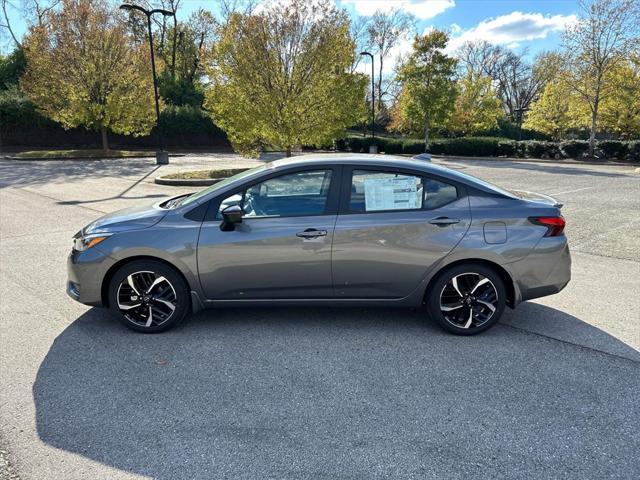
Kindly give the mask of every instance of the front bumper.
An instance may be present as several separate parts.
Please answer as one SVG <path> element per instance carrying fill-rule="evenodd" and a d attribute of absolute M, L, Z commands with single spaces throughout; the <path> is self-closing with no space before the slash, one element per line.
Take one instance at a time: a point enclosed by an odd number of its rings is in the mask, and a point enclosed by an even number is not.
<path fill-rule="evenodd" d="M 67 277 L 66 292 L 73 299 L 81 303 L 92 306 L 102 306 L 102 287 L 103 281 L 108 271 L 116 262 L 95 247 L 83 252 L 72 250 L 67 259 Z"/>

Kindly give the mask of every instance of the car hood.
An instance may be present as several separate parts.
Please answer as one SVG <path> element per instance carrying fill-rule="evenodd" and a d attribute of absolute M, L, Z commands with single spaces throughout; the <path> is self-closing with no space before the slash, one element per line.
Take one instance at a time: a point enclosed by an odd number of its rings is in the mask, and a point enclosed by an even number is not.
<path fill-rule="evenodd" d="M 543 194 L 527 191 L 511 190 L 512 193 L 523 200 L 539 203 L 550 206 L 560 208 L 564 205 L 554 198 Z"/>
<path fill-rule="evenodd" d="M 104 232 L 115 233 L 128 230 L 141 229 L 150 227 L 156 224 L 167 214 L 168 210 L 160 207 L 157 203 L 132 207 L 117 211 L 103 216 L 91 223 L 82 230 L 84 234 L 102 233 Z"/>

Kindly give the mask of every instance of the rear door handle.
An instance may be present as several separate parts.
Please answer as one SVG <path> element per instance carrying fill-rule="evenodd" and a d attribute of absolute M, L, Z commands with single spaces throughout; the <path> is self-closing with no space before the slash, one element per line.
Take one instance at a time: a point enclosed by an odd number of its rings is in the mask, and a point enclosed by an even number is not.
<path fill-rule="evenodd" d="M 459 219 L 446 217 L 438 217 L 433 219 L 428 223 L 435 225 L 441 226 L 445 226 L 459 223 L 460 221 Z"/>
<path fill-rule="evenodd" d="M 308 228 L 301 232 L 296 233 L 296 236 L 304 239 L 308 239 L 315 238 L 328 235 L 327 234 L 327 230 L 321 230 L 310 228 Z"/>

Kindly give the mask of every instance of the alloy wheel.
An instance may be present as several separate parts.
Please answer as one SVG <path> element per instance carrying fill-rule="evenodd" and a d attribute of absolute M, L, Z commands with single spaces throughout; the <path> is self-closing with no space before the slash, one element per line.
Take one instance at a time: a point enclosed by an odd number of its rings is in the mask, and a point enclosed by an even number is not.
<path fill-rule="evenodd" d="M 175 289 L 166 277 L 151 271 L 138 271 L 127 276 L 123 279 L 118 287 L 116 296 L 119 310 L 125 318 L 136 325 L 143 327 L 157 327 L 167 322 L 175 312 L 177 304 L 177 297 Z"/>
<path fill-rule="evenodd" d="M 478 328 L 485 324 L 492 318 L 498 307 L 498 293 L 494 284 L 486 277 L 478 273 L 469 272 L 456 275 L 445 284 L 440 295 L 440 309 L 446 321 L 457 328 L 470 329 Z"/>

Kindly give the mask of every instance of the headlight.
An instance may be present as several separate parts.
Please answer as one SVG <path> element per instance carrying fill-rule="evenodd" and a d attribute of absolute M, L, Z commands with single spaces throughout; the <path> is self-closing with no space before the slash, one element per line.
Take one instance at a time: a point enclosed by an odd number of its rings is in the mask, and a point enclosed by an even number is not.
<path fill-rule="evenodd" d="M 112 234 L 106 234 L 102 233 L 100 234 L 96 234 L 82 235 L 80 232 L 74 239 L 73 249 L 77 251 L 84 251 L 100 243 L 110 236 Z"/>

